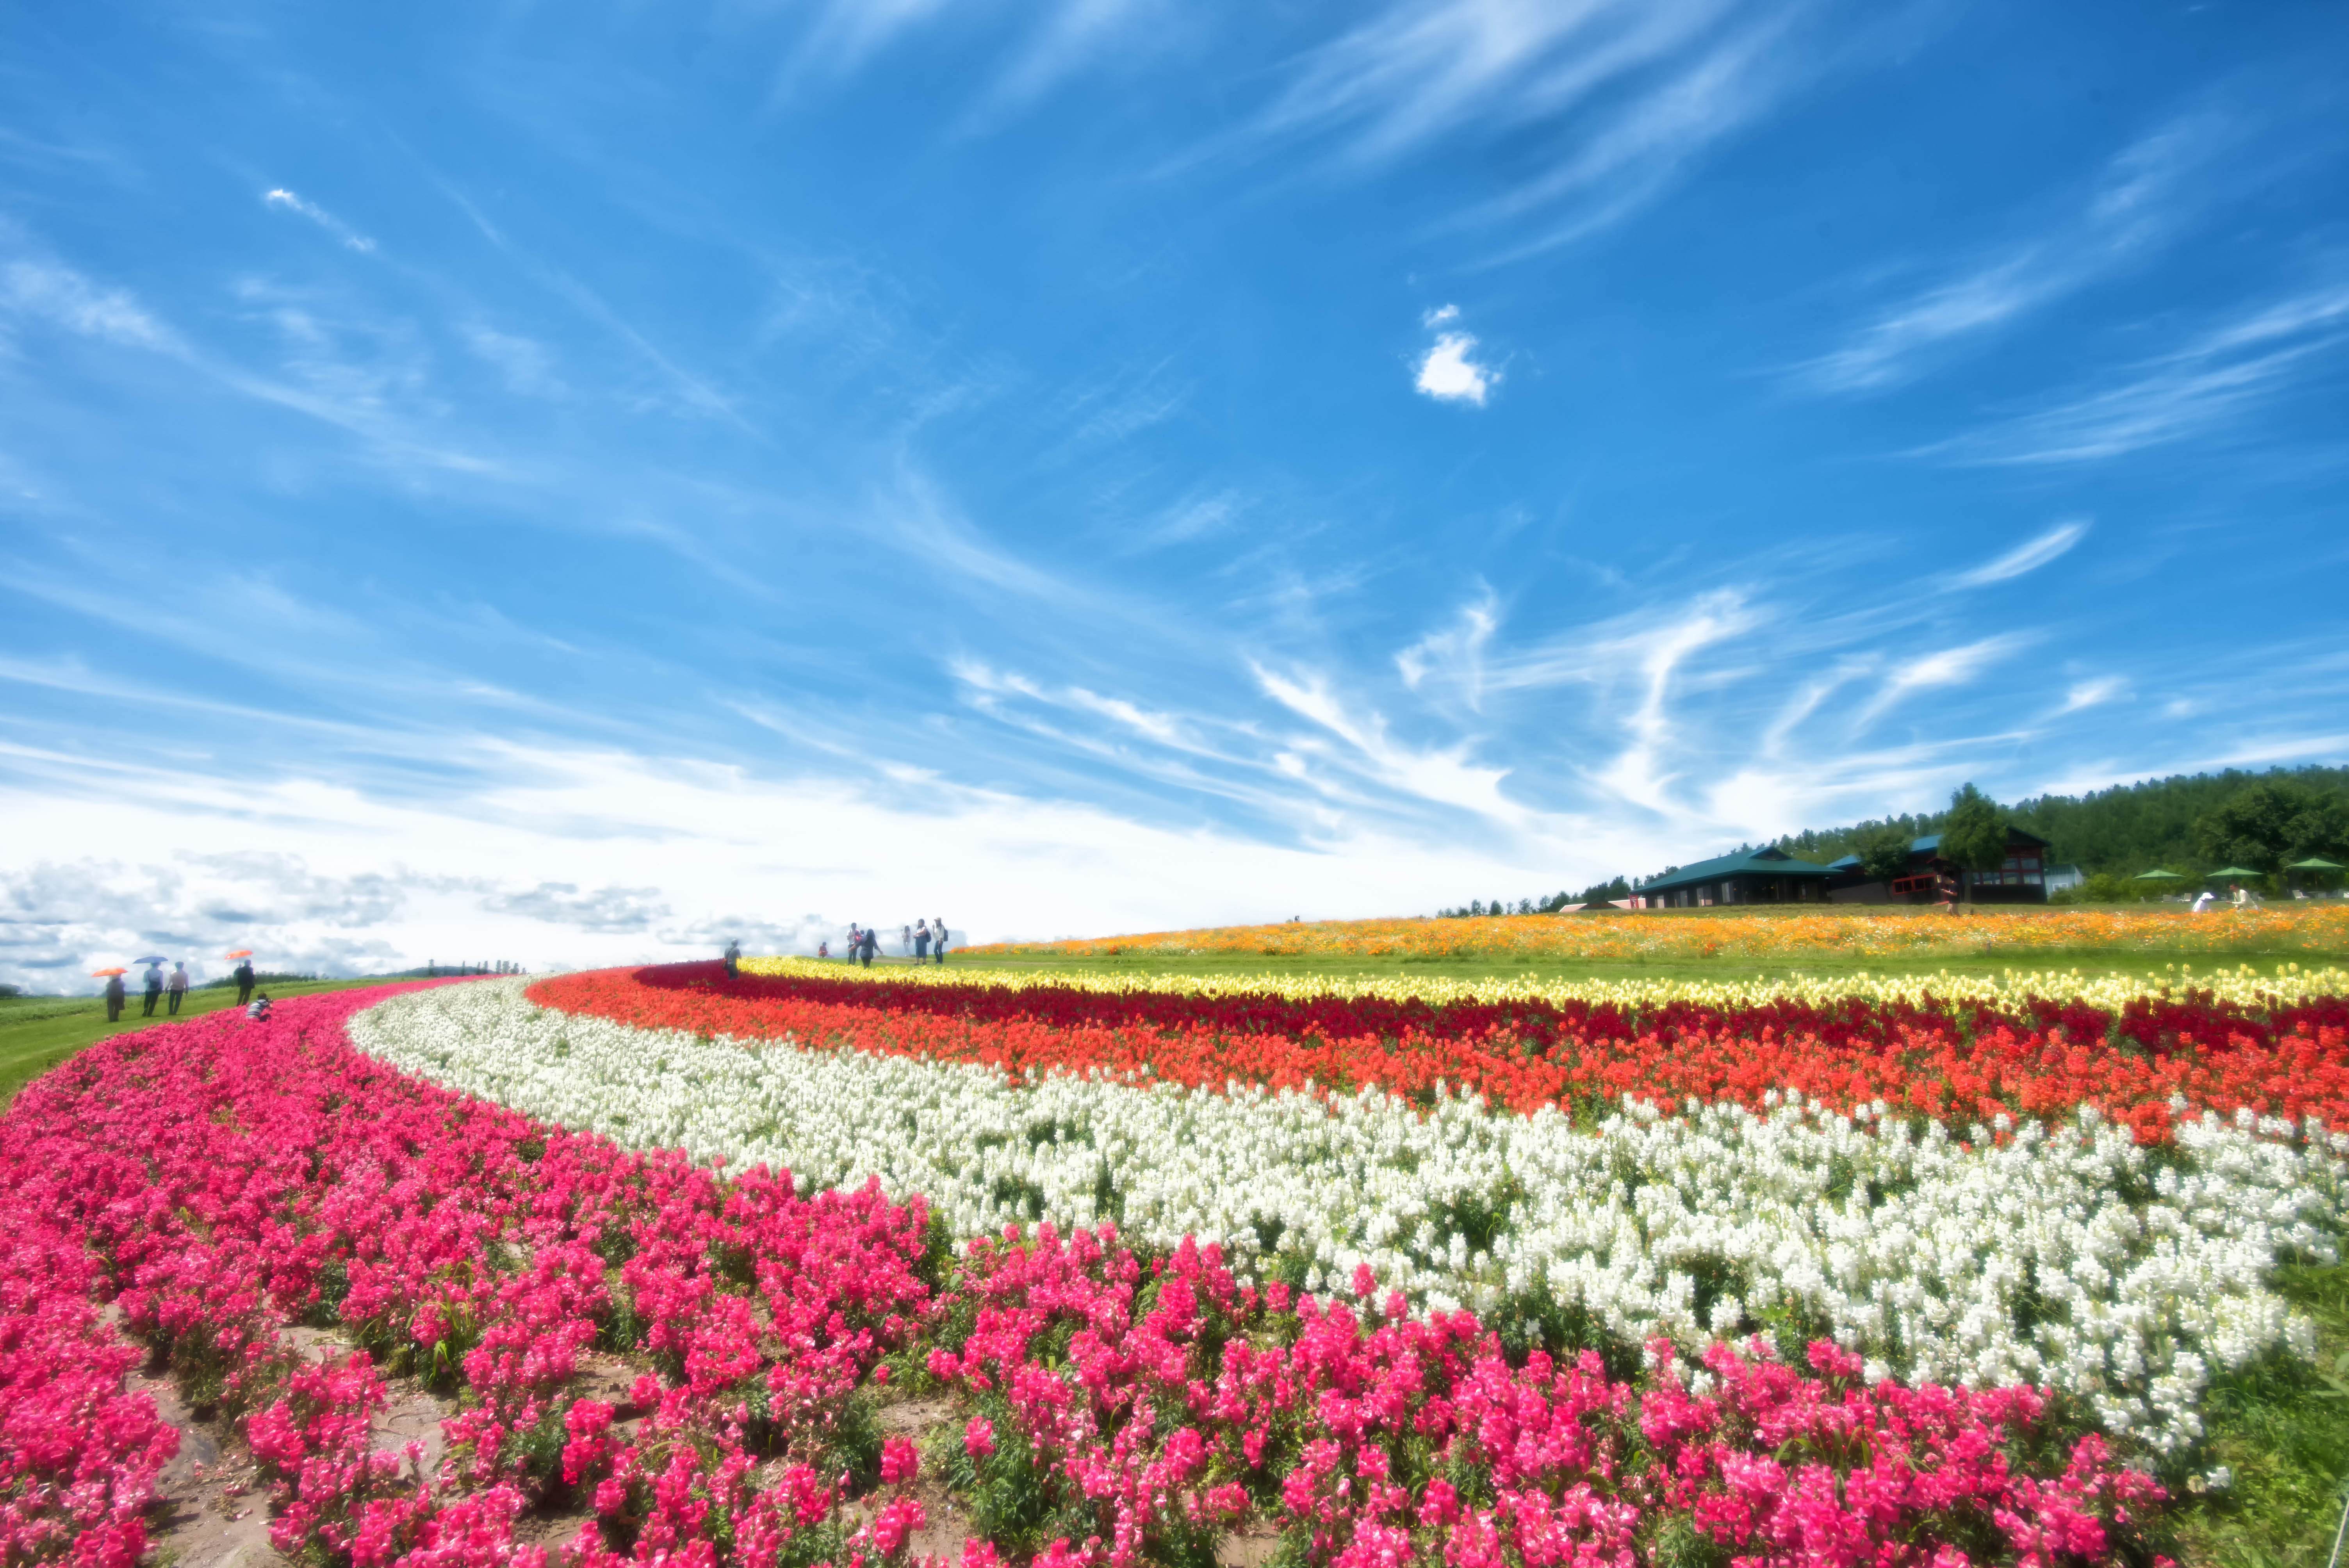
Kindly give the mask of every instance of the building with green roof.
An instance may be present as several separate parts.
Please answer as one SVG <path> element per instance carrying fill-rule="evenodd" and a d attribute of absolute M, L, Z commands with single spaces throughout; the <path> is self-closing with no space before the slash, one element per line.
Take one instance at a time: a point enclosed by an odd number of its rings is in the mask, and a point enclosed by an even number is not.
<path fill-rule="evenodd" d="M 1766 846 L 1708 860 L 1668 872 L 1637 886 L 1631 903 L 1638 908 L 1702 907 L 1742 904 L 1826 902 L 1828 883 L 1837 875 L 1828 866 L 1800 860 L 1775 847 Z"/>

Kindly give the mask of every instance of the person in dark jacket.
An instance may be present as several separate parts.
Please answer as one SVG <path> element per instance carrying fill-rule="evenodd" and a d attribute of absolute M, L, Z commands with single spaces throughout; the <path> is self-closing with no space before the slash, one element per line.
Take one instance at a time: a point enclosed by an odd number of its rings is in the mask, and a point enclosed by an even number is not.
<path fill-rule="evenodd" d="M 127 1001 L 127 993 L 121 975 L 118 974 L 108 977 L 103 995 L 107 1009 L 108 1022 L 111 1024 L 119 1022 Z"/>
<path fill-rule="evenodd" d="M 243 1006 L 249 1003 L 255 983 L 255 975 L 249 959 L 240 963 L 239 966 L 233 973 L 238 987 L 237 1006 Z"/>
<path fill-rule="evenodd" d="M 142 1016 L 152 1016 L 163 992 L 164 978 L 159 964 L 150 964 L 144 975 Z"/>
<path fill-rule="evenodd" d="M 868 929 L 864 934 L 861 944 L 862 966 L 869 968 L 874 958 L 876 955 L 879 944 L 876 933 Z"/>
<path fill-rule="evenodd" d="M 730 979 L 740 978 L 739 967 L 741 952 L 739 942 L 730 940 L 724 950 L 724 959 L 727 975 Z"/>

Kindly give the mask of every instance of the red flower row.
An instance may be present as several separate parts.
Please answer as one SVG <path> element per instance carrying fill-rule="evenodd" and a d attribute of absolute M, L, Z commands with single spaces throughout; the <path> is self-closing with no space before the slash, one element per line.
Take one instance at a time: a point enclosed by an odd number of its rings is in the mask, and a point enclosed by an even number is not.
<path fill-rule="evenodd" d="M 1237 1081 L 1279 1088 L 1375 1086 L 1423 1097 L 1443 1082 L 1475 1089 L 1510 1109 L 1611 1104 L 1626 1094 L 1671 1103 L 1691 1098 L 1759 1106 L 1771 1092 L 1796 1091 L 1842 1109 L 1880 1101 L 1896 1109 L 1961 1123 L 2007 1115 L 2055 1119 L 2085 1103 L 2132 1125 L 2144 1142 L 2166 1138 L 2178 1106 L 2349 1123 L 2349 998 L 2256 1015 L 2203 995 L 2141 1001 L 2118 1016 L 2081 1006 L 2042 1005 L 2029 1019 L 1852 1000 L 1826 1008 L 1790 1002 L 1740 1010 L 1677 1004 L 1637 1018 L 1607 1006 L 1401 1004 L 1371 998 L 1204 997 L 1036 988 L 999 990 L 795 977 L 728 977 L 712 963 L 582 974 L 539 981 L 528 994 L 542 1005 L 642 1026 L 996 1066 L 1008 1073 L 1100 1070 L 1215 1088 Z"/>

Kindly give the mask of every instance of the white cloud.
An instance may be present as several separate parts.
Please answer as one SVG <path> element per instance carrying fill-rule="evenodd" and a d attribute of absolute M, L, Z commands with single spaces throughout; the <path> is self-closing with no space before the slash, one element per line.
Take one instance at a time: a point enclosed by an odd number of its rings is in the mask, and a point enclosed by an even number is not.
<path fill-rule="evenodd" d="M 2034 639 L 2025 634 L 2003 634 L 1964 645 L 1936 652 L 1899 664 L 1888 675 L 1876 695 L 1854 719 L 1854 732 L 1865 730 L 1892 707 L 1917 692 L 1970 685 L 1992 665 L 2008 657 Z"/>
<path fill-rule="evenodd" d="M 330 233 L 347 247 L 362 253 L 372 253 L 377 248 L 375 241 L 360 233 L 316 204 L 303 198 L 288 189 L 277 188 L 264 192 L 263 199 L 267 205 L 302 215 Z"/>
<path fill-rule="evenodd" d="M 1479 340 L 1472 335 L 1456 331 L 1441 334 L 1421 361 L 1415 377 L 1416 390 L 1439 401 L 1466 402 L 1483 407 L 1492 388 L 1500 379 L 1500 372 L 1476 363 L 1470 357 Z"/>
<path fill-rule="evenodd" d="M 1455 625 L 1444 631 L 1431 633 L 1398 654 L 1394 662 L 1406 687 L 1417 691 L 1433 675 L 1458 688 L 1471 712 L 1480 708 L 1484 686 L 1483 652 L 1499 626 L 1498 601 L 1488 586 L 1478 599 L 1462 607 Z"/>
<path fill-rule="evenodd" d="M 2042 534 L 1983 565 L 1953 576 L 1949 582 L 1953 590 L 1976 588 L 2020 577 L 2050 562 L 2070 551 L 2085 536 L 2091 525 L 2087 519 L 2063 521 Z"/>
<path fill-rule="evenodd" d="M 1458 319 L 1461 314 L 1457 304 L 1448 304 L 1428 310 L 1422 317 L 1423 325 L 1432 329 L 1444 325 Z"/>
<path fill-rule="evenodd" d="M 102 287 L 68 265 L 27 258 L 10 261 L 0 272 L 0 305 L 15 314 L 47 321 L 80 335 L 129 346 L 173 354 L 184 353 L 184 346 L 169 327 L 150 315 L 128 291 Z"/>
<path fill-rule="evenodd" d="M 2130 367 L 2110 387 L 2088 392 L 1924 450 L 1956 461 L 1989 465 L 2041 465 L 2094 461 L 2213 433 L 2240 420 L 2247 413 L 2349 345 L 2349 285 L 2336 283 L 2261 308 L 2205 332 L 2168 355 Z"/>
<path fill-rule="evenodd" d="M 2113 675 L 2078 682 L 2070 686 L 2058 715 L 2068 714 L 2104 705 L 2123 698 L 2127 695 L 2128 684 L 2124 678 Z"/>
<path fill-rule="evenodd" d="M 2210 162 L 2236 134 L 2228 118 L 2202 109 L 2180 118 L 2139 139 L 2110 160 L 2077 214 L 2041 237 L 1967 270 L 1883 311 L 1839 348 L 1800 367 L 1796 379 L 1821 392 L 1858 392 L 1881 388 L 1913 377 L 1929 350 L 1999 326 L 2069 294 L 2131 262 L 2179 231 L 2196 205 L 2186 189 L 2192 175 Z"/>
<path fill-rule="evenodd" d="M 886 927 L 941 913 L 973 939 L 1086 934 L 1306 914 L 1430 908 L 1457 886 L 1522 882 L 1520 861 L 1418 835 L 1349 828 L 1309 848 L 1270 844 L 1230 832 L 1153 823 L 1071 799 L 1022 799 L 925 776 L 916 788 L 848 779 L 762 778 L 711 763 L 476 742 L 450 748 L 494 778 L 471 800 L 373 795 L 295 772 L 260 782 L 107 768 L 60 757 L 67 780 L 0 791 L 10 832 L 0 845 L 0 908 L 16 918 L 0 952 L 0 978 L 45 989 L 87 986 L 89 969 L 152 950 L 216 960 L 229 944 L 255 946 L 264 965 L 375 971 L 432 959 L 510 958 L 537 968 L 712 955 L 729 934 L 810 943 L 853 919 Z M 99 868 L 57 860 L 47 845 L 139 845 L 126 863 Z M 1435 786 L 1447 759 L 1394 753 L 1392 761 Z M 1484 797 L 1499 773 L 1451 772 L 1449 785 Z"/>

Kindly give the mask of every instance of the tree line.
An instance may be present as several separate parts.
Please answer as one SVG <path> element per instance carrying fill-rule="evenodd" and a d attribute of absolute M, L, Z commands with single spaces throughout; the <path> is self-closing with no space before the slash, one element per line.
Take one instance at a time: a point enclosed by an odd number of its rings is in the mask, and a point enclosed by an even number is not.
<path fill-rule="evenodd" d="M 1774 845 L 1796 858 L 1825 864 L 1853 854 L 1870 878 L 1888 879 L 1908 872 L 1912 841 L 1939 832 L 1948 858 L 1974 869 L 1994 869 L 2002 859 L 2005 830 L 2009 823 L 2050 841 L 2049 863 L 2079 865 L 2089 880 L 2085 894 L 2095 901 L 2139 897 L 2146 889 L 2130 879 L 2158 867 L 2193 878 L 2231 865 L 2273 876 L 2293 861 L 2315 857 L 2349 864 L 2349 768 L 2312 766 L 2296 769 L 2180 775 L 2072 796 L 2046 794 L 2001 805 L 1968 783 L 1938 812 L 1891 815 L 1840 827 L 1784 835 Z M 1568 905 L 1626 898 L 1635 884 L 1620 875 L 1576 893 L 1483 902 L 1437 912 L 1446 917 L 1556 912 Z"/>

